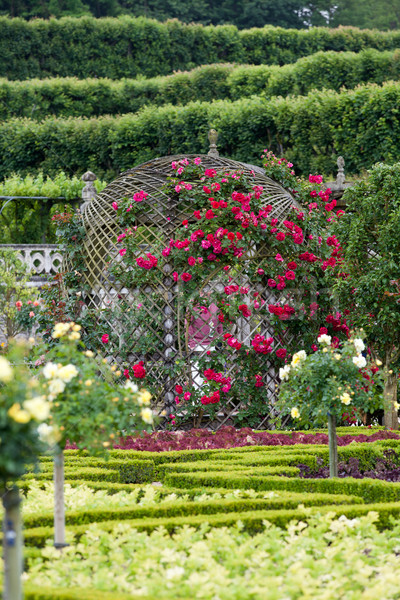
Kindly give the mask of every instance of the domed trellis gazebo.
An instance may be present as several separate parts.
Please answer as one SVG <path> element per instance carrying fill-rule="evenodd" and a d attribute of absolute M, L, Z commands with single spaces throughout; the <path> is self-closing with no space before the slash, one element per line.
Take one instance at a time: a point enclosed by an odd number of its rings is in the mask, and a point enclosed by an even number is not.
<path fill-rule="evenodd" d="M 165 189 L 165 184 L 174 173 L 171 164 L 200 157 L 203 167 L 225 173 L 241 172 L 257 186 L 262 186 L 263 200 L 273 207 L 270 216 L 283 221 L 293 205 L 299 207 L 291 194 L 278 183 L 266 176 L 262 168 L 220 157 L 212 137 L 209 155 L 177 155 L 155 159 L 122 173 L 90 202 L 81 207 L 86 236 L 82 250 L 87 268 L 85 276 L 92 292 L 84 299 L 89 308 L 117 307 L 122 299 L 124 308 L 118 315 L 118 309 L 108 321 L 109 329 L 119 341 L 119 350 L 114 351 L 114 359 L 125 366 L 143 361 L 147 376 L 152 378 L 154 407 L 160 414 L 165 409 L 167 414 L 178 411 L 175 402 L 177 385 L 201 386 L 200 362 L 208 353 L 218 353 L 225 377 L 229 379 L 235 370 L 235 361 L 228 355 L 221 362 L 224 349 L 218 339 L 218 322 L 210 304 L 195 314 L 190 300 L 183 305 L 179 284 L 173 279 L 174 264 L 167 260 L 157 266 L 156 281 L 127 286 L 110 270 L 110 264 L 122 267 L 121 244 L 116 238 L 124 232 L 114 206 L 138 192 L 146 192 L 146 209 L 138 215 L 135 225 L 135 241 L 138 256 L 167 246 L 169 241 L 174 239 L 184 219 L 191 219 L 192 210 L 190 200 L 185 203 Z M 256 293 L 263 303 L 277 300 L 277 294 L 263 283 L 250 281 L 247 275 L 249 263 L 256 269 L 268 249 L 267 238 L 264 243 L 255 244 L 243 258 L 244 269 L 237 269 L 229 278 L 231 284 L 247 290 L 249 299 Z M 248 346 L 255 333 L 265 336 L 272 334 L 270 321 L 264 310 L 262 315 L 255 312 L 251 319 L 237 318 L 231 325 L 231 332 L 240 343 Z M 274 413 L 274 402 L 277 373 L 266 354 L 263 378 L 266 410 L 260 417 L 257 427 L 266 427 Z M 216 429 L 225 423 L 230 423 L 238 410 L 238 399 L 227 394 L 224 404 L 213 415 L 211 426 Z M 207 298 L 212 294 L 222 292 L 226 283 L 215 270 L 212 276 L 203 278 L 201 295 Z M 202 316 L 206 307 L 208 311 L 204 320 L 203 340 L 192 342 L 190 338 L 193 321 L 197 319 L 197 331 L 202 329 Z M 208 417 L 204 406 L 197 424 Z M 179 377 L 173 368 L 180 363 Z M 184 416 L 185 410 L 179 407 L 180 415 Z M 140 320 L 136 318 L 140 305 Z"/>

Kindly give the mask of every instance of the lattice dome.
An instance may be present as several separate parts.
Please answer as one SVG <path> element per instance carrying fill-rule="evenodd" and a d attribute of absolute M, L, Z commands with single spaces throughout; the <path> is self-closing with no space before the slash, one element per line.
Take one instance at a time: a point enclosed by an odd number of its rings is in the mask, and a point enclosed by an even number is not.
<path fill-rule="evenodd" d="M 186 158 L 190 160 L 199 155 L 177 155 L 155 159 L 122 173 L 89 203 L 82 207 L 83 223 L 87 233 L 82 250 L 87 268 L 86 277 L 92 291 L 85 299 L 87 306 L 100 309 L 118 304 L 118 297 L 128 300 L 129 305 L 134 306 L 140 294 L 147 294 L 150 300 L 141 307 L 147 316 L 136 329 L 130 330 L 126 313 L 123 322 L 114 317 L 108 324 L 111 330 L 119 336 L 120 345 L 131 364 L 143 359 L 147 371 L 158 384 L 154 402 L 156 410 L 166 409 L 167 413 L 176 409 L 174 400 L 176 380 L 168 375 L 168 365 L 173 365 L 179 356 L 185 363 L 180 380 L 185 377 L 192 382 L 196 380 L 198 359 L 208 351 L 206 347 L 191 348 L 188 344 L 187 307 L 180 306 L 179 287 L 170 275 L 174 267 L 166 263 L 158 269 L 157 285 L 126 288 L 109 272 L 109 264 L 122 260 L 119 252 L 121 245 L 115 240 L 122 230 L 112 204 L 141 191 L 148 192 L 147 210 L 138 215 L 136 233 L 138 256 L 153 249 L 165 247 L 185 219 L 193 218 L 190 204 L 183 206 L 164 189 L 168 177 L 173 176 L 172 161 L 179 161 Z M 300 208 L 293 196 L 279 184 L 266 176 L 262 168 L 216 156 L 200 155 L 203 167 L 215 169 L 219 172 L 241 171 L 253 177 L 255 184 L 263 186 L 265 203 L 273 206 L 271 216 L 283 221 L 293 205 Z M 271 334 L 271 326 L 267 316 L 246 320 L 238 318 L 234 326 L 235 337 L 248 346 L 253 333 Z M 264 379 L 267 410 L 260 416 L 258 427 L 267 427 L 274 413 L 273 408 L 277 375 L 273 367 L 266 369 Z M 238 402 L 233 395 L 209 425 L 215 429 L 226 423 L 232 423 L 238 408 Z M 266 286 L 254 285 L 237 271 L 234 277 L 239 285 L 249 285 L 249 296 L 256 290 L 260 293 L 266 302 L 277 299 L 272 290 Z M 244 257 L 257 267 L 268 249 L 267 240 L 264 244 L 256 246 Z M 221 285 L 217 275 L 204 281 L 205 292 L 219 289 Z M 147 336 L 153 345 L 146 353 L 136 351 L 137 339 L 144 340 Z M 225 374 L 234 372 L 235 366 L 227 356 Z M 123 364 L 121 357 L 114 355 L 114 359 Z"/>

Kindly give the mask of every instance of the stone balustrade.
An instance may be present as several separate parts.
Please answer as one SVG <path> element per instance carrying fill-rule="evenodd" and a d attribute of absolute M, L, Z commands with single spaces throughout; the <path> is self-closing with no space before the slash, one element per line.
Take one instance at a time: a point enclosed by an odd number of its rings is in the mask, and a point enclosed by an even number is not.
<path fill-rule="evenodd" d="M 62 261 L 62 256 L 56 244 L 1 244 L 0 249 L 10 249 L 16 251 L 21 261 L 27 264 L 31 272 L 31 276 L 30 285 L 35 286 L 39 286 L 51 280 L 61 267 Z"/>

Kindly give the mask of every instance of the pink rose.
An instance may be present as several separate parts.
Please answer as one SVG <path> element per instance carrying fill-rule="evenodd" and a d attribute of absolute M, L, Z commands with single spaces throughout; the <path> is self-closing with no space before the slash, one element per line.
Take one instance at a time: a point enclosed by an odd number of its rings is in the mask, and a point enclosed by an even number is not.
<path fill-rule="evenodd" d="M 115 202 L 113 202 L 112 205 L 112 207 L 115 211 L 118 210 L 118 204 Z"/>
<path fill-rule="evenodd" d="M 196 259 L 192 256 L 191 255 L 188 259 L 188 263 L 190 266 L 194 266 L 196 263 Z"/>
<path fill-rule="evenodd" d="M 102 343 L 107 344 L 109 341 L 109 335 L 107 334 L 103 334 L 101 338 Z"/>

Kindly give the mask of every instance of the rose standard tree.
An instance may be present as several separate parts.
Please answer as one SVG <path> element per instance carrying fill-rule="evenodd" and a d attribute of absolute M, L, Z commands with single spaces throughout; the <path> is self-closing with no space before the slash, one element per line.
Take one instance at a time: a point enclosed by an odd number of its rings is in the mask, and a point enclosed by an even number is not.
<path fill-rule="evenodd" d="M 289 413 L 303 425 L 311 423 L 318 423 L 324 426 L 328 421 L 330 477 L 337 477 L 337 447 L 336 422 L 346 408 L 366 412 L 375 407 L 376 401 L 373 391 L 373 382 L 371 377 L 365 378 L 367 360 L 361 353 L 366 349 L 363 341 L 360 337 L 351 338 L 338 348 L 332 345 L 332 337 L 326 334 L 318 336 L 319 349 L 308 356 L 303 349 L 293 355 L 292 361 L 280 370 L 281 383 L 279 397 L 279 406 L 283 413 Z M 379 377 L 377 368 L 374 364 L 375 382 Z"/>
<path fill-rule="evenodd" d="M 362 327 L 366 333 L 370 350 L 374 359 L 382 362 L 385 368 L 384 393 L 384 418 L 386 428 L 399 429 L 397 396 L 398 376 L 400 364 L 400 296 L 396 285 L 400 277 L 400 163 L 392 166 L 378 164 L 371 170 L 367 179 L 359 182 L 347 190 L 344 197 L 348 205 L 346 213 L 335 226 L 336 235 L 343 241 L 341 261 L 335 267 L 334 291 L 339 306 L 351 309 L 352 320 L 354 327 Z"/>
<path fill-rule="evenodd" d="M 131 434 L 152 428 L 153 416 L 149 407 L 151 395 L 145 389 L 139 390 L 137 386 L 128 380 L 123 388 L 116 381 L 121 374 L 114 365 L 110 367 L 106 359 L 95 358 L 93 352 L 86 350 L 80 340 L 81 326 L 73 322 L 56 324 L 52 334 L 54 340 L 59 341 L 46 356 L 47 361 L 39 375 L 41 382 L 41 392 L 51 405 L 50 425 L 43 423 L 39 428 L 40 436 L 50 447 L 54 455 L 54 476 L 55 510 L 54 514 L 55 546 L 61 549 L 65 544 L 64 475 L 64 459 L 63 450 L 67 441 L 92 454 L 105 455 L 117 437 L 123 434 Z"/>
<path fill-rule="evenodd" d="M 5 576 L 3 600 L 21 600 L 22 596 L 21 576 L 22 568 L 22 544 L 21 533 L 20 498 L 18 488 L 14 483 L 26 472 L 27 466 L 36 464 L 38 455 L 44 447 L 39 438 L 38 429 L 49 416 L 50 403 L 42 394 L 38 382 L 23 363 L 29 352 L 29 345 L 10 343 L 8 357 L 0 356 L 0 487 L 5 514 L 3 528 L 3 549 Z M 19 366 L 13 368 L 14 363 Z"/>

